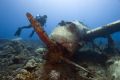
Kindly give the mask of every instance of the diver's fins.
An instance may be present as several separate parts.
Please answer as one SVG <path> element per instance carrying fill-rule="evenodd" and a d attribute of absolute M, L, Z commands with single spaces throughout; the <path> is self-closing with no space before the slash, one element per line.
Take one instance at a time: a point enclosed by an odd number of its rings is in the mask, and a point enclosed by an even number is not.
<path fill-rule="evenodd" d="M 34 29 L 29 36 L 31 38 L 34 34 Z"/>
<path fill-rule="evenodd" d="M 20 36 L 22 29 L 19 27 L 17 31 L 15 32 L 14 36 Z"/>

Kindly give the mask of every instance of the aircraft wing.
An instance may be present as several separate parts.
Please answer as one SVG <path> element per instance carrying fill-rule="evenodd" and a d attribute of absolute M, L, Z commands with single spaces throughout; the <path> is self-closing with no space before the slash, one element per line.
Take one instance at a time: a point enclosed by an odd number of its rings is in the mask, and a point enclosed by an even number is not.
<path fill-rule="evenodd" d="M 120 30 L 120 20 L 116 21 L 111 23 L 97 28 L 87 31 L 85 38 L 89 40 L 94 39 L 100 37 L 106 37 L 108 35 L 112 34 L 116 32 L 119 32 Z"/>

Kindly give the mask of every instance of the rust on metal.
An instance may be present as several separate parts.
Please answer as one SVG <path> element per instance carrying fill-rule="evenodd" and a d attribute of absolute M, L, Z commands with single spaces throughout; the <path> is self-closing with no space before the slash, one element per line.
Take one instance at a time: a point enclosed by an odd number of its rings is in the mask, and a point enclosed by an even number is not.
<path fill-rule="evenodd" d="M 62 61 L 68 64 L 69 65 L 73 65 L 70 67 L 71 66 L 67 66 L 71 69 L 73 66 L 81 69 L 89 73 L 90 73 L 88 70 L 81 66 L 77 64 L 70 60 L 73 58 L 73 55 L 70 54 L 74 54 L 69 51 L 63 46 L 61 46 L 63 45 L 59 43 L 51 40 L 45 32 L 43 28 L 42 27 L 38 21 L 37 23 L 37 19 L 36 21 L 30 13 L 27 13 L 26 15 L 28 19 L 33 27 L 35 31 L 41 40 L 44 42 L 48 49 L 48 51 L 45 56 L 46 58 L 46 62 L 44 66 L 45 72 L 45 74 L 50 72 L 51 69 L 55 68 L 59 65 L 60 67 L 61 65 L 62 64 L 58 63 Z M 62 68 L 64 68 L 63 66 Z M 56 64 L 56 67 L 55 66 Z"/>

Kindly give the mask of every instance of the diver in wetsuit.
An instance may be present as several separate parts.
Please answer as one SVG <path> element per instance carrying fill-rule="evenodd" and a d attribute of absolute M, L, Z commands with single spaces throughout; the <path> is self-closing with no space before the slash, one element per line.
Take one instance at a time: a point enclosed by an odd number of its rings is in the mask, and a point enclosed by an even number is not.
<path fill-rule="evenodd" d="M 35 19 L 40 23 L 42 27 L 44 27 L 47 19 L 47 15 L 43 15 L 43 16 L 38 15 L 38 17 L 37 15 Z M 30 24 L 27 26 L 19 27 L 15 33 L 14 36 L 20 36 L 22 30 L 24 29 L 28 29 L 32 27 L 32 25 Z M 29 36 L 30 37 L 32 37 L 35 31 L 33 30 Z"/>

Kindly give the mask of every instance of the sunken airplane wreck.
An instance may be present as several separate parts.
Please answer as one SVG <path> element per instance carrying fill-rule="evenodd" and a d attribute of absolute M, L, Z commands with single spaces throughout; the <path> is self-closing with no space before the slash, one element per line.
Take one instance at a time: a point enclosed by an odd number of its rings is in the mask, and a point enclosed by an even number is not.
<path fill-rule="evenodd" d="M 72 60 L 74 60 L 73 56 L 77 50 L 83 47 L 84 45 L 82 43 L 94 40 L 95 39 L 101 37 L 106 37 L 113 33 L 120 31 L 120 21 L 117 21 L 110 24 L 104 25 L 106 26 L 99 27 L 95 29 L 90 30 L 84 25 L 81 22 L 77 21 L 68 22 L 64 22 L 64 24 L 59 24 L 53 31 L 50 35 L 49 37 L 41 26 L 39 22 L 36 21 L 30 13 L 26 13 L 27 17 L 33 27 L 35 31 L 39 37 L 45 44 L 48 50 L 47 52 L 44 56 L 46 60 L 46 61 L 44 65 L 44 70 L 42 75 L 41 80 L 81 80 L 80 78 L 76 77 L 77 73 L 76 75 L 77 72 L 75 69 L 75 67 L 79 68 L 90 74 L 92 77 L 94 74 L 85 68 L 77 64 Z M 51 79 L 50 74 L 54 73 L 55 71 L 55 73 L 60 72 L 60 77 L 56 79 Z M 65 75 L 68 77 L 72 78 L 70 79 L 66 78 Z M 68 70 L 66 75 L 65 73 L 66 69 L 67 71 Z M 75 74 L 75 75 L 72 75 L 71 72 Z M 58 76 L 57 74 L 56 76 Z M 47 75 L 49 76 L 46 76 Z"/>

